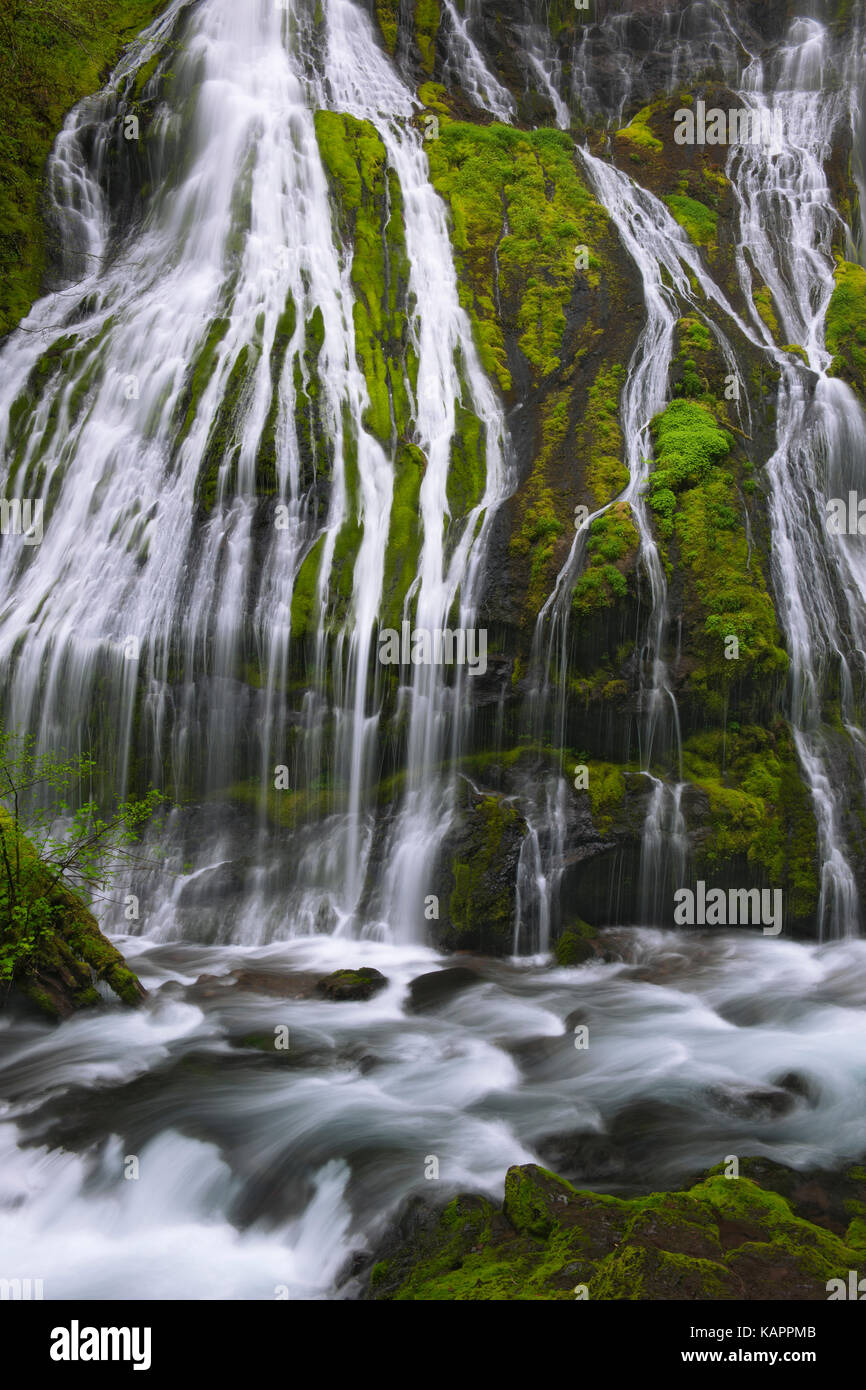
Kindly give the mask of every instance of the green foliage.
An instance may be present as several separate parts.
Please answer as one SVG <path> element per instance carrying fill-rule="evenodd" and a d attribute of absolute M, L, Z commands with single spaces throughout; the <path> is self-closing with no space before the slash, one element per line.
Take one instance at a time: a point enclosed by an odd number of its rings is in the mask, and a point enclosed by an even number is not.
<path fill-rule="evenodd" d="M 440 11 L 439 0 L 415 0 L 415 36 L 421 59 L 421 64 L 425 73 L 432 74 L 435 63 L 436 38 L 440 20 Z"/>
<path fill-rule="evenodd" d="M 85 960 L 98 948 L 98 935 L 83 926 L 70 902 L 82 904 L 106 893 L 119 868 L 136 862 L 130 848 L 138 842 L 143 827 L 151 822 L 164 797 L 152 789 L 145 798 L 120 802 L 108 820 L 103 818 L 95 802 L 89 801 L 72 810 L 65 799 L 72 789 L 90 781 L 96 766 L 89 758 L 60 759 L 36 751 L 34 739 L 0 731 L 0 981 L 11 982 L 34 972 L 46 950 L 51 951 L 58 931 Z M 103 965 L 117 968 L 118 953 L 106 941 Z"/>
<path fill-rule="evenodd" d="M 625 370 L 620 362 L 601 367 L 589 389 L 587 405 L 578 439 L 578 448 L 587 456 L 586 475 L 596 506 L 602 506 L 610 502 L 627 485 L 629 477 L 628 470 L 622 459 L 623 440 L 619 420 L 619 402 L 625 379 Z"/>
<path fill-rule="evenodd" d="M 584 1191 L 534 1163 L 508 1170 L 501 1210 L 483 1196 L 460 1195 L 448 1203 L 434 1226 L 419 1223 L 399 1247 L 389 1249 L 389 1260 L 375 1265 L 370 1294 L 378 1298 L 427 1301 L 575 1301 L 575 1284 L 586 1284 L 589 1300 L 739 1300 L 765 1297 L 768 1269 L 787 1284 L 785 1297 L 801 1297 L 804 1286 L 824 1298 L 828 1279 L 842 1277 L 863 1261 L 864 1222 L 853 1220 L 843 1236 L 797 1214 L 788 1198 L 743 1174 L 732 1181 L 716 1169 L 687 1189 L 626 1198 Z"/>
<path fill-rule="evenodd" d="M 380 29 L 387 49 L 393 55 L 395 51 L 398 32 L 399 8 L 399 0 L 375 0 L 375 10 Z"/>
<path fill-rule="evenodd" d="M 772 293 L 768 286 L 763 285 L 753 291 L 753 300 L 760 316 L 768 328 L 773 338 L 777 340 L 779 332 L 779 324 L 775 312 Z"/>
<path fill-rule="evenodd" d="M 384 145 L 372 124 L 345 114 L 321 110 L 314 115 L 319 146 L 337 200 L 340 228 L 345 241 L 352 249 L 351 275 L 356 297 L 353 309 L 357 357 L 366 379 L 370 402 L 363 423 L 385 445 L 396 435 L 403 435 L 408 428 L 409 398 L 406 385 L 407 365 L 406 314 L 409 270 L 403 218 L 402 194 L 395 172 L 389 169 Z"/>

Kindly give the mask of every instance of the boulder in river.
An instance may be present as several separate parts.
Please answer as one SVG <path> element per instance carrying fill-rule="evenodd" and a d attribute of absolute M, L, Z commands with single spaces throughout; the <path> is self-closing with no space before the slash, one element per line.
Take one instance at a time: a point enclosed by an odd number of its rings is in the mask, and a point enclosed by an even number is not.
<path fill-rule="evenodd" d="M 336 971 L 320 980 L 316 988 L 325 998 L 335 1001 L 367 1000 L 388 984 L 387 978 L 378 970 L 368 967 L 362 967 L 357 969 L 345 969 Z"/>

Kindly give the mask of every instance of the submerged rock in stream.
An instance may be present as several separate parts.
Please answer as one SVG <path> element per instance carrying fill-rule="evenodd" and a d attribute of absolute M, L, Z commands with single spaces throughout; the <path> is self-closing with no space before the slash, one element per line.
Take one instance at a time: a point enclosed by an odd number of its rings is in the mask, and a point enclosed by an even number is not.
<path fill-rule="evenodd" d="M 367 1000 L 388 984 L 387 978 L 375 968 L 361 967 L 357 969 L 345 969 L 336 971 L 319 981 L 317 991 L 326 998 L 337 1001 Z"/>
<path fill-rule="evenodd" d="M 866 1256 L 866 1224 L 856 1212 L 866 1211 L 866 1170 L 855 1166 L 842 1175 L 804 1175 L 764 1159 L 742 1159 L 739 1179 L 727 1178 L 721 1164 L 685 1190 L 626 1199 L 584 1191 L 534 1163 L 508 1169 L 502 1207 L 477 1194 L 459 1194 L 438 1212 L 414 1197 L 406 1205 L 371 1268 L 363 1298 L 378 1300 L 573 1300 L 758 1301 L 770 1299 L 825 1301 L 829 1279 L 846 1277 Z"/>

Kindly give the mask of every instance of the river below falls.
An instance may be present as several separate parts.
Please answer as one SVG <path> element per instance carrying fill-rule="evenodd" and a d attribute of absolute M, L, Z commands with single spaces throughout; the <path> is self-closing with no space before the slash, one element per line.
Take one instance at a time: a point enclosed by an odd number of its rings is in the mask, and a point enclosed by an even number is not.
<path fill-rule="evenodd" d="M 112 1005 L 55 1026 L 0 1015 L 0 1242 L 6 1275 L 43 1279 L 45 1298 L 246 1299 L 353 1297 L 360 1284 L 346 1273 L 372 1248 L 409 1192 L 443 1201 L 454 1190 L 479 1189 L 499 1198 L 509 1164 L 541 1160 L 585 1187 L 624 1193 L 677 1185 L 730 1156 L 762 1154 L 800 1168 L 834 1168 L 866 1151 L 866 940 L 802 944 L 739 932 L 670 932 L 637 928 L 603 933 L 611 960 L 568 970 L 540 961 L 444 958 L 427 949 L 315 935 L 264 947 L 208 946 L 127 937 L 118 941 L 151 993 L 146 1008 L 135 1013 Z M 334 1003 L 317 997 L 314 980 L 324 972 L 363 964 L 382 970 L 390 984 L 367 1002 Z M 409 983 L 419 975 L 458 963 L 478 971 L 479 981 L 422 1012 L 409 1008 Z M 288 1028 L 288 1049 L 267 1047 L 268 1034 Z"/>

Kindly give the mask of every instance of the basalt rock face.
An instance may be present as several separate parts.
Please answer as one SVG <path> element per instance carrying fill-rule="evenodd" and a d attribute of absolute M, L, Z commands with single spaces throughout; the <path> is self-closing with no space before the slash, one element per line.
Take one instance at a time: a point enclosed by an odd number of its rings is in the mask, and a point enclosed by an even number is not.
<path fill-rule="evenodd" d="M 404 1210 L 364 1276 L 366 1298 L 376 1300 L 538 1300 L 825 1301 L 834 1289 L 848 1289 L 849 1271 L 862 1262 L 866 1236 L 863 1220 L 849 1215 L 862 1204 L 866 1174 L 860 1166 L 843 1175 L 803 1175 L 766 1160 L 743 1159 L 738 1177 L 715 1169 L 686 1190 L 626 1199 L 582 1191 L 536 1164 L 511 1168 L 506 1176 L 504 1201 L 500 1207 L 480 1195 L 457 1195 L 439 1213 L 417 1199 Z"/>
<path fill-rule="evenodd" d="M 85 578 L 67 572 L 64 546 L 45 548 L 45 591 L 30 605 L 57 640 L 24 653 L 10 628 L 5 698 L 17 710 L 45 683 L 44 728 L 83 728 L 136 788 L 166 778 L 187 809 L 173 821 L 172 868 L 205 870 L 177 895 L 180 929 L 221 939 L 372 926 L 449 949 L 547 951 L 576 924 L 672 923 L 677 885 L 782 889 L 786 931 L 839 934 L 856 921 L 864 880 L 863 685 L 855 558 L 822 541 L 822 488 L 847 489 L 861 439 L 851 403 L 864 393 L 866 282 L 858 264 L 858 140 L 846 102 L 861 7 L 839 3 L 821 30 L 795 0 L 712 7 L 681 0 L 472 3 L 370 0 L 362 7 L 300 2 L 262 22 L 286 71 L 224 152 L 225 181 L 213 180 L 214 92 L 236 80 L 205 7 L 174 9 L 66 131 L 49 172 L 49 215 L 63 245 L 52 270 L 64 304 L 23 362 L 7 409 L 4 468 L 18 490 L 46 485 L 61 519 L 71 488 L 94 499 Z M 785 163 L 707 140 L 678 141 L 682 113 L 736 110 L 755 98 L 753 62 L 788 120 L 803 119 Z M 383 661 L 380 634 L 403 624 L 484 630 L 483 670 Z M 98 274 L 77 293 L 94 217 L 108 249 Z M 15 611 L 28 567 L 2 572 L 2 613 Z M 76 159 L 90 179 L 86 214 L 62 174 Z M 198 236 L 200 189 L 211 187 L 215 233 Z M 135 459 L 136 499 L 121 487 L 120 457 Z M 136 281 L 143 246 L 172 248 Z M 60 707 L 67 673 L 76 708 Z M 288 190 L 271 225 L 275 188 Z M 785 260 L 802 237 L 810 254 Z"/>

